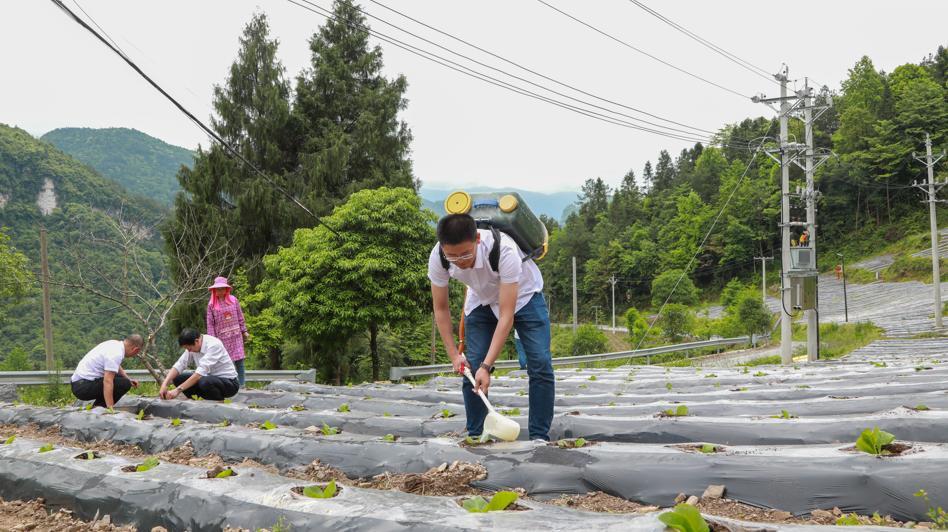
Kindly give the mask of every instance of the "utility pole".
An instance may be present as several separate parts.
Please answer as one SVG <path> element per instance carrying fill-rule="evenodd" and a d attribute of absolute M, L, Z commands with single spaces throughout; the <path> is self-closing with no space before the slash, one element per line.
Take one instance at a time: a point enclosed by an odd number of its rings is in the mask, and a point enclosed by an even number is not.
<path fill-rule="evenodd" d="M 612 309 L 612 332 L 615 333 L 616 331 L 616 324 L 615 301 L 615 286 L 618 281 L 614 274 L 610 278 L 611 287 Z"/>
<path fill-rule="evenodd" d="M 575 334 L 578 328 L 578 312 L 577 297 L 576 274 L 576 258 L 574 255 L 572 258 L 572 303 L 573 333 Z"/>
<path fill-rule="evenodd" d="M 843 254 L 837 252 L 836 254 L 840 259 L 840 265 L 842 277 L 843 284 L 844 306 L 844 322 L 848 323 L 848 302 L 847 289 L 845 269 L 845 258 Z"/>
<path fill-rule="evenodd" d="M 754 260 L 760 260 L 762 265 L 762 303 L 766 306 L 766 261 L 770 261 L 774 260 L 773 257 L 754 257 Z"/>
<path fill-rule="evenodd" d="M 933 287 L 935 326 L 936 330 L 943 327 L 940 281 L 940 269 L 939 242 L 936 207 L 938 191 L 948 183 L 948 181 L 935 182 L 933 174 L 934 165 L 945 156 L 944 152 L 933 160 L 930 135 L 926 132 L 926 157 L 924 161 L 913 152 L 913 158 L 923 163 L 927 168 L 927 191 L 924 184 L 920 184 L 913 182 L 913 186 L 919 188 L 928 194 L 930 217 Z"/>
<path fill-rule="evenodd" d="M 783 364 L 792 364 L 792 317 L 789 312 L 792 305 L 788 270 L 790 266 L 790 243 L 791 239 L 790 226 L 790 217 L 789 144 L 788 122 L 791 106 L 788 97 L 787 85 L 788 81 L 788 70 L 786 67 L 774 77 L 780 82 L 780 112 L 779 116 L 780 138 L 781 190 L 781 262 L 782 276 L 781 289 L 781 360 Z"/>
<path fill-rule="evenodd" d="M 593 305 L 595 316 L 594 320 L 594 324 L 598 327 L 598 312 L 601 307 L 598 305 Z"/>
<path fill-rule="evenodd" d="M 50 279 L 49 274 L 47 250 L 47 233 L 45 227 L 41 227 L 40 234 L 41 268 L 43 287 L 43 312 L 44 342 L 47 372 L 55 371 L 53 353 L 51 313 L 49 283 Z"/>

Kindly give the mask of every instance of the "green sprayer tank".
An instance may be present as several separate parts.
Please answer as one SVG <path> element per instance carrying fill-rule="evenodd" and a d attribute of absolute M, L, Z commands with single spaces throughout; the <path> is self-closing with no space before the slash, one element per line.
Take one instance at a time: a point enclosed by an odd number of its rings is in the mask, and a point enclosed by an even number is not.
<path fill-rule="evenodd" d="M 548 246 L 548 234 L 545 226 L 530 209 L 517 192 L 468 193 L 463 191 L 454 191 L 445 199 L 444 207 L 447 214 L 469 214 L 474 218 L 480 228 L 494 227 L 510 236 L 525 254 L 539 261 L 546 253 Z"/>

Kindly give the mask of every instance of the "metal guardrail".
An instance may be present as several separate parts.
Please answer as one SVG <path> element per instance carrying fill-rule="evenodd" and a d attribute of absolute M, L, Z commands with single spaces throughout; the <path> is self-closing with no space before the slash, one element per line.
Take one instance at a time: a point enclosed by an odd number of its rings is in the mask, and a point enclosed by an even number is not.
<path fill-rule="evenodd" d="M 749 336 L 719 339 L 669 345 L 637 350 L 554 358 L 552 360 L 553 366 L 605 361 L 626 358 L 646 358 L 646 364 L 650 364 L 650 356 L 708 347 L 731 345 L 745 343 L 750 343 L 756 339 Z M 453 368 L 452 364 L 437 364 L 433 365 L 398 367 L 391 367 L 390 372 L 390 380 L 397 381 L 410 377 L 439 374 L 452 372 Z M 495 367 L 503 369 L 519 368 L 519 362 L 515 360 L 500 360 L 495 362 Z"/>
<path fill-rule="evenodd" d="M 12 372 L 0 372 L 0 384 L 11 384 L 26 385 L 49 384 L 51 376 L 47 371 L 14 371 Z M 245 376 L 246 381 L 273 381 L 287 379 L 307 380 L 304 372 L 297 370 L 247 370 Z M 125 372 L 132 377 L 143 381 L 151 379 L 151 375 L 145 369 L 132 369 Z M 59 379 L 61 383 L 69 384 L 72 371 L 67 370 L 59 373 Z M 55 381 L 56 377 L 54 373 L 52 377 Z"/>

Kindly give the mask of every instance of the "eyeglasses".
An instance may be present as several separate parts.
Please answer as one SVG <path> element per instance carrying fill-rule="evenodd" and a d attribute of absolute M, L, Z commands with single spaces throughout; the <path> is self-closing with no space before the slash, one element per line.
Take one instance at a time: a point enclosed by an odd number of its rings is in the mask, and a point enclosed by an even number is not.
<path fill-rule="evenodd" d="M 465 261 L 475 258 L 475 253 L 473 250 L 472 252 L 459 256 L 451 256 L 445 255 L 445 259 L 449 262 L 454 263 Z"/>

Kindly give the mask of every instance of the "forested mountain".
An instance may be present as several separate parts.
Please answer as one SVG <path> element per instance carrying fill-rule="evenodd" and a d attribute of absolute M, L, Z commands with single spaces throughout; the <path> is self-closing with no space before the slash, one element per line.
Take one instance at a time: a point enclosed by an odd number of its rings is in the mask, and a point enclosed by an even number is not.
<path fill-rule="evenodd" d="M 29 257 L 34 277 L 39 280 L 40 227 L 48 230 L 48 253 L 53 284 L 52 299 L 54 350 L 59 361 L 69 368 L 89 349 L 99 342 L 130 333 L 137 326 L 129 315 L 116 309 L 116 303 L 90 294 L 72 285 L 82 284 L 79 275 L 100 285 L 106 279 L 122 285 L 124 264 L 141 266 L 149 282 L 159 285 L 167 274 L 157 225 L 168 212 L 151 200 L 131 195 L 117 184 L 97 174 L 87 166 L 22 130 L 0 124 L 0 224 L 11 238 L 11 244 Z M 0 360 L 16 346 L 26 350 L 31 364 L 38 364 L 44 359 L 41 294 L 38 283 L 34 283 L 28 296 L 7 311 L 0 336 Z M 136 273 L 127 285 L 129 290 L 144 293 L 140 276 Z M 130 255 L 124 255 L 122 247 L 114 244 L 123 237 L 129 242 Z"/>
<path fill-rule="evenodd" d="M 175 194 L 180 188 L 175 176 L 182 165 L 193 166 L 195 153 L 187 149 L 172 145 L 135 129 L 123 128 L 59 128 L 46 133 L 41 138 L 94 169 L 102 175 L 120 184 L 132 193 L 155 199 L 167 205 L 171 204 Z"/>
<path fill-rule="evenodd" d="M 696 145 L 675 155 L 662 150 L 655 161 L 627 173 L 618 189 L 612 190 L 599 178 L 586 180 L 578 211 L 568 216 L 563 228 L 553 233 L 550 254 L 540 263 L 552 301 L 552 312 L 562 320 L 571 313 L 571 257 L 577 257 L 580 316 L 592 316 L 594 306 L 610 308 L 611 276 L 617 276 L 616 297 L 620 312 L 627 306 L 649 307 L 653 279 L 662 272 L 689 267 L 688 273 L 696 286 L 713 294 L 734 277 L 748 282 L 755 276 L 753 256 L 780 256 L 778 226 L 780 206 L 779 166 L 762 154 L 753 161 L 746 142 L 766 136 L 776 137 L 779 127 L 768 118 L 749 119 L 723 129 L 719 146 Z M 925 167 L 912 159 L 912 151 L 924 153 L 925 132 L 930 132 L 935 153 L 948 147 L 948 49 L 942 47 L 918 64 L 906 63 L 888 73 L 877 70 L 868 56 L 858 60 L 834 95 L 832 108 L 815 123 L 815 144 L 835 153 L 816 173 L 816 187 L 822 195 L 817 205 L 821 264 L 833 264 L 835 251 L 846 250 L 849 257 L 859 256 L 913 232 L 928 231 L 928 212 L 911 182 L 925 178 Z M 796 139 L 804 139 L 802 122 L 792 118 L 789 131 Z M 803 183 L 802 171 L 791 168 L 791 191 Z M 803 218 L 802 204 L 794 198 L 791 218 Z M 717 225 L 699 252 L 701 241 L 722 208 Z M 942 176 L 948 175 L 945 163 L 937 168 Z"/>

